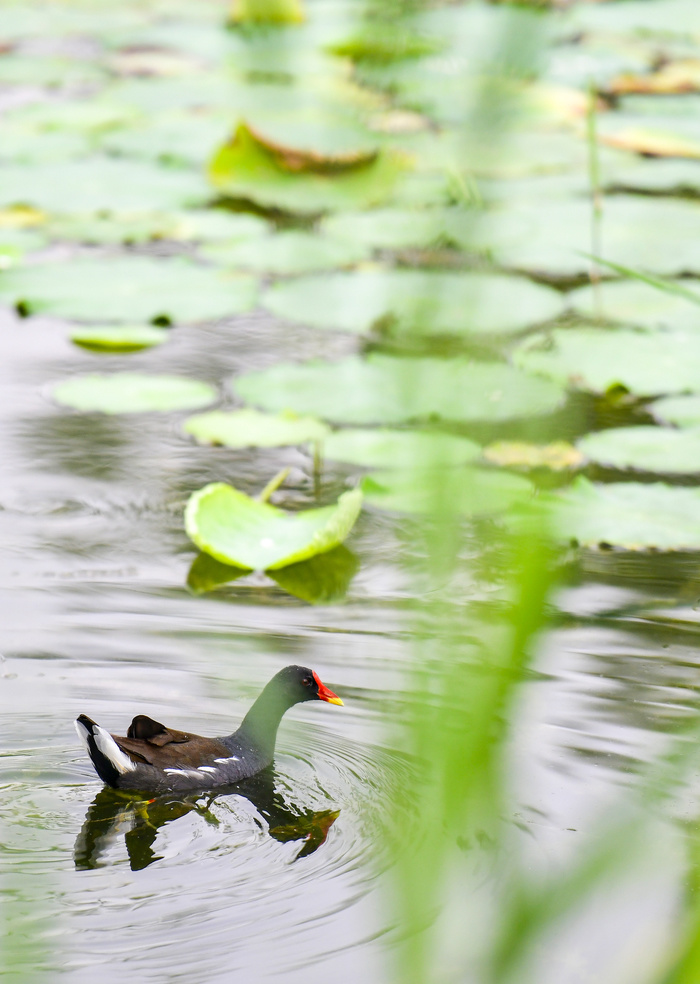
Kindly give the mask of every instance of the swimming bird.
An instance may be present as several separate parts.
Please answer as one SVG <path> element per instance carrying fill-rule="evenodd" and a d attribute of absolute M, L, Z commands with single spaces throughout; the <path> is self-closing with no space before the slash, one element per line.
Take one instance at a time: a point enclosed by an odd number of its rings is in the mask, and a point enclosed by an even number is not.
<path fill-rule="evenodd" d="M 158 792 L 187 791 L 230 785 L 253 776 L 272 764 L 278 727 L 285 712 L 297 703 L 315 700 L 341 705 L 343 701 L 323 684 L 315 672 L 305 667 L 290 665 L 281 670 L 270 680 L 248 712 L 238 730 L 229 736 L 210 738 L 173 730 L 145 715 L 134 716 L 125 737 L 111 734 L 82 713 L 75 722 L 77 733 L 85 745 L 98 776 L 107 784 L 118 789 Z"/>

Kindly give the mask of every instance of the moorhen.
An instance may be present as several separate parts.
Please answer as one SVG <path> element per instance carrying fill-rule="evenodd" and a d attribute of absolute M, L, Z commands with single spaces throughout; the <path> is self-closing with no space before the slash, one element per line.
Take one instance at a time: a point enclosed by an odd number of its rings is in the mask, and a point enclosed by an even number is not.
<path fill-rule="evenodd" d="M 341 705 L 343 701 L 324 685 L 314 671 L 292 664 L 278 672 L 268 683 L 247 714 L 237 731 L 226 737 L 209 738 L 169 729 L 146 715 L 137 715 L 129 726 L 126 737 L 112 735 L 85 715 L 80 715 L 75 722 L 78 734 L 85 745 L 98 776 L 107 784 L 118 789 L 160 792 L 196 790 L 229 785 L 251 777 L 272 764 L 278 727 L 285 712 L 300 701 L 319 700 Z"/>

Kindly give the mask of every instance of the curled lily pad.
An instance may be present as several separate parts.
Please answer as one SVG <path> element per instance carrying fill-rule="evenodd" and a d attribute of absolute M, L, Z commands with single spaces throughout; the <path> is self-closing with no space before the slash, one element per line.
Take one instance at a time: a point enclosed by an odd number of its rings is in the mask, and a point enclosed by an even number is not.
<path fill-rule="evenodd" d="M 0 302 L 21 306 L 24 314 L 43 312 L 84 321 L 146 322 L 161 319 L 167 321 L 195 321 L 227 316 L 246 310 L 255 305 L 256 285 L 254 278 L 204 267 L 182 258 L 159 259 L 143 256 L 122 256 L 96 259 L 80 258 L 63 263 L 52 263 L 27 267 L 9 272 L 0 283 Z"/>
<path fill-rule="evenodd" d="M 296 513 L 291 513 L 251 498 L 226 483 L 213 483 L 191 495 L 185 511 L 185 526 L 188 536 L 202 550 L 223 563 L 254 570 L 278 569 L 325 552 L 342 543 L 354 525 L 362 506 L 362 493 L 357 489 L 344 493 L 335 505 Z"/>
<path fill-rule="evenodd" d="M 434 417 L 455 421 L 480 420 L 492 422 L 551 413 L 564 401 L 565 393 L 559 385 L 529 375 L 510 366 L 498 363 L 481 363 L 465 359 L 404 359 L 372 353 L 366 360 L 354 357 L 337 362 L 315 362 L 303 365 L 281 364 L 237 378 L 233 388 L 243 399 L 271 411 L 290 410 L 302 414 L 308 413 L 343 424 L 397 423 Z"/>
<path fill-rule="evenodd" d="M 609 330 L 585 327 L 576 329 L 555 329 L 549 337 L 539 336 L 527 340 L 514 352 L 514 361 L 522 367 L 560 382 L 596 392 L 605 392 L 613 387 L 622 386 L 639 397 L 695 390 L 700 374 L 700 335 L 681 332 L 647 332 L 627 330 Z"/>
<path fill-rule="evenodd" d="M 201 381 L 175 376 L 128 373 L 79 375 L 54 386 L 52 393 L 54 399 L 60 404 L 82 411 L 111 414 L 153 411 L 168 411 L 192 409 L 210 404 L 216 400 L 217 392 L 214 387 Z"/>
<path fill-rule="evenodd" d="M 274 447 L 320 441 L 329 434 L 329 428 L 315 417 L 301 416 L 288 412 L 275 415 L 267 414 L 251 409 L 233 411 L 214 411 L 189 417 L 183 424 L 184 431 L 196 438 L 198 442 L 205 444 L 223 445 L 229 447 Z"/>
<path fill-rule="evenodd" d="M 367 467 L 421 468 L 463 464 L 479 457 L 481 452 L 480 446 L 464 437 L 437 432 L 381 429 L 346 429 L 333 432 L 323 444 L 324 457 Z"/>
<path fill-rule="evenodd" d="M 466 273 L 438 273 L 418 271 L 378 270 L 311 276 L 274 284 L 263 297 L 265 307 L 281 316 L 318 327 L 360 332 L 367 332 L 376 324 L 386 325 L 393 318 L 395 323 L 389 330 L 405 329 L 427 334 L 511 333 L 521 331 L 530 325 L 550 320 L 563 312 L 563 297 L 552 289 L 519 277 Z"/>
<path fill-rule="evenodd" d="M 388 511 L 411 513 L 457 513 L 474 517 L 501 513 L 516 503 L 525 501 L 532 496 L 532 485 L 526 478 L 506 472 L 481 470 L 473 468 L 450 469 L 446 468 L 429 471 L 405 469 L 372 473 L 363 480 L 362 487 L 368 502 Z"/>
<path fill-rule="evenodd" d="M 209 176 L 215 188 L 222 193 L 235 198 L 248 199 L 266 207 L 277 207 L 292 212 L 316 214 L 328 210 L 361 207 L 382 203 L 391 195 L 400 177 L 407 167 L 407 160 L 393 151 L 380 150 L 366 163 L 340 168 L 337 173 L 319 173 L 314 169 L 296 171 L 290 168 L 290 156 L 283 159 L 258 140 L 248 127 L 240 125 L 232 139 L 216 153 L 210 165 Z"/>
<path fill-rule="evenodd" d="M 169 335 L 167 330 L 150 326 L 126 326 L 122 327 L 104 326 L 95 326 L 77 329 L 73 329 L 70 334 L 71 341 L 83 348 L 91 350 L 109 352 L 133 352 L 159 345 L 166 341 Z"/>
<path fill-rule="evenodd" d="M 650 426 L 633 427 L 614 428 L 587 435 L 577 442 L 578 449 L 590 460 L 609 467 L 667 474 L 700 474 L 700 430 L 679 430 Z"/>
<path fill-rule="evenodd" d="M 666 550 L 700 549 L 700 489 L 670 486 L 663 483 L 643 484 L 628 482 L 624 483 L 594 484 L 580 476 L 569 488 L 551 498 L 553 527 L 561 538 L 575 541 L 584 546 L 604 544 L 617 546 L 632 550 L 654 548 Z"/>

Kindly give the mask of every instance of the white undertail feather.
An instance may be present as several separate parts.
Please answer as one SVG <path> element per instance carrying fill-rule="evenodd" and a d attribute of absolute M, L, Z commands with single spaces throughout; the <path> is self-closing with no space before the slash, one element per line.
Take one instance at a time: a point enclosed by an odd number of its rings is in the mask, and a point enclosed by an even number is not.
<path fill-rule="evenodd" d="M 75 727 L 77 734 L 85 748 L 89 755 L 88 732 L 87 728 L 78 720 L 74 720 Z"/>
<path fill-rule="evenodd" d="M 92 733 L 97 748 L 109 761 L 121 775 L 136 769 L 136 764 L 119 747 L 109 733 L 99 725 L 95 725 Z M 81 722 L 76 720 L 75 724 L 78 735 L 89 753 L 90 749 L 88 739 L 89 731 Z"/>

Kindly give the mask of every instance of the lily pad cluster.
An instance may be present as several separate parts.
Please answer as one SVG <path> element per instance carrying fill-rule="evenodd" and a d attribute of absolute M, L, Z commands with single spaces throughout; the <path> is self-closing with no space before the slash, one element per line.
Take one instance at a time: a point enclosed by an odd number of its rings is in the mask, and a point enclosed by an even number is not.
<path fill-rule="evenodd" d="M 186 531 L 203 553 L 189 575 L 193 590 L 205 589 L 263 569 L 307 601 L 337 596 L 320 588 L 325 556 L 329 583 L 345 585 L 355 568 L 340 545 L 357 519 L 363 494 L 370 509 L 420 516 L 448 508 L 459 516 L 501 518 L 531 500 L 539 473 L 556 472 L 561 491 L 547 495 L 561 539 L 630 547 L 694 548 L 674 523 L 650 522 L 643 536 L 631 520 L 677 500 L 690 517 L 697 499 L 672 483 L 700 472 L 699 130 L 692 110 L 700 100 L 697 14 L 687 0 L 570 4 L 553 29 L 541 10 L 505 4 L 372 5 L 291 0 L 237 0 L 228 8 L 185 0 L 169 12 L 129 0 L 110 10 L 65 4 L 51 16 L 53 38 L 91 38 L 105 57 L 40 55 L 47 30 L 42 3 L 10 1 L 0 23 L 0 86 L 9 91 L 0 164 L 0 303 L 25 318 L 44 315 L 63 322 L 80 364 L 51 390 L 62 412 L 181 413 L 176 429 L 195 452 L 228 467 L 242 449 L 277 449 L 281 465 L 302 468 L 306 509 L 277 508 L 221 481 L 194 491 L 187 510 Z M 325 346 L 330 331 L 347 347 L 334 359 L 266 358 L 227 366 L 225 385 L 158 370 L 158 360 L 179 331 L 206 342 L 207 321 L 236 334 L 253 331 L 255 308 L 265 323 Z M 611 407 L 625 419 L 600 430 L 606 414 L 566 418 L 570 406 Z M 503 71 L 502 40 L 518 37 Z M 270 472 L 253 450 L 262 488 Z M 631 481 L 641 475 L 664 477 L 652 486 Z M 30 81 L 43 98 L 22 97 Z"/>

